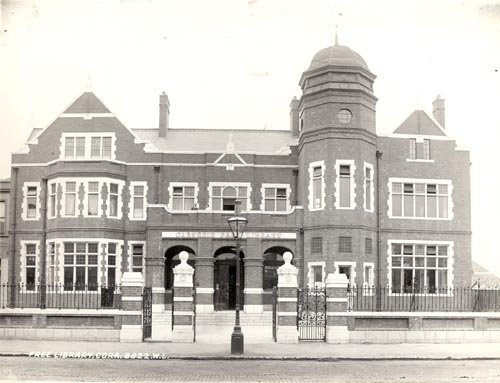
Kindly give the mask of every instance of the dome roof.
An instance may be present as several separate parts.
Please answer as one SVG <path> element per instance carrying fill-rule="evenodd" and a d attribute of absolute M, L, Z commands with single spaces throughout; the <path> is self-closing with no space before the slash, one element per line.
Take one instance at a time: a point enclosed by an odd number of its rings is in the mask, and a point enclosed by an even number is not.
<path fill-rule="evenodd" d="M 364 59 L 357 53 L 346 46 L 342 46 L 337 43 L 335 45 L 321 50 L 314 56 L 308 69 L 311 70 L 319 68 L 324 66 L 331 65 L 354 67 L 360 67 L 368 71 L 370 71 Z"/>

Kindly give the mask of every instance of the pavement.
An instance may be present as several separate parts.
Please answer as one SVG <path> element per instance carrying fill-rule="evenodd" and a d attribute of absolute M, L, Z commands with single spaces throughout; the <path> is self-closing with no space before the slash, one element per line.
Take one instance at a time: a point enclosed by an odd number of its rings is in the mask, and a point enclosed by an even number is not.
<path fill-rule="evenodd" d="M 295 344 L 264 343 L 260 344 L 245 344 L 244 355 L 231 355 L 230 344 L 183 343 L 159 342 L 126 343 L 114 342 L 30 340 L 12 340 L 0 339 L 0 356 L 103 359 L 166 359 L 203 360 L 226 360 L 230 359 L 253 360 L 500 360 L 500 343 L 426 344 L 329 344 L 322 342 L 302 342 Z"/>

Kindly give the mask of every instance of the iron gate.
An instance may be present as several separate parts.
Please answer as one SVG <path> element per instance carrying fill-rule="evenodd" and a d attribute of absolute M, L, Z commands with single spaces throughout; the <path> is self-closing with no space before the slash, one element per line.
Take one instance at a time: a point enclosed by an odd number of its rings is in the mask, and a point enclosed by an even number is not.
<path fill-rule="evenodd" d="M 151 338 L 152 332 L 152 287 L 145 287 L 143 291 L 143 339 Z"/>
<path fill-rule="evenodd" d="M 326 290 L 323 288 L 304 288 L 298 290 L 298 303 L 297 324 L 299 335 L 299 340 L 326 340 Z"/>

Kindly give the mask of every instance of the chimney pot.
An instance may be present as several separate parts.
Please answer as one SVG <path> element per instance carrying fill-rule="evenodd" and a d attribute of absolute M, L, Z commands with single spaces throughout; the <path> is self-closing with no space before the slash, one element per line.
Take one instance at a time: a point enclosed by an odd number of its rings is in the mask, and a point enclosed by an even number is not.
<path fill-rule="evenodd" d="M 299 107 L 300 101 L 295 97 L 293 97 L 293 98 L 290 105 L 290 127 L 291 133 L 293 137 L 299 137 Z"/>
<path fill-rule="evenodd" d="M 169 127 L 169 116 L 170 112 L 169 107 L 170 105 L 168 97 L 164 91 L 163 91 L 159 97 L 159 137 L 166 137 L 167 131 Z"/>
<path fill-rule="evenodd" d="M 434 101 L 432 105 L 433 105 L 433 116 L 436 121 L 444 128 L 445 128 L 445 100 L 440 97 L 442 96 L 438 95 Z"/>

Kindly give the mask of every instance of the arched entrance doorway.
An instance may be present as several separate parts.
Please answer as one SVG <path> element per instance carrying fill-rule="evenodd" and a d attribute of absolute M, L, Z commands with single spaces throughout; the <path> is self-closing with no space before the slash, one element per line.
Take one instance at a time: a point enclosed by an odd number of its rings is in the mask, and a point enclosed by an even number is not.
<path fill-rule="evenodd" d="M 214 307 L 216 311 L 227 310 L 231 310 L 235 309 L 236 303 L 236 254 L 233 247 L 223 247 L 215 252 L 214 256 L 215 260 L 214 267 Z M 244 273 L 244 264 L 243 262 L 244 256 L 243 252 L 240 252 L 240 308 L 243 308 Z"/>
<path fill-rule="evenodd" d="M 187 251 L 189 255 L 188 261 L 187 263 L 194 268 L 195 264 L 194 256 L 195 258 L 194 252 L 190 247 L 184 246 L 178 245 L 180 246 L 174 246 L 168 249 L 165 253 L 164 281 L 165 286 L 165 304 L 172 304 L 172 291 L 173 287 L 174 277 L 173 271 L 174 267 L 180 264 L 179 253 L 182 251 Z"/>
<path fill-rule="evenodd" d="M 273 297 L 272 296 L 272 292 L 273 288 L 277 287 L 278 281 L 278 277 L 277 270 L 280 266 L 284 264 L 283 255 L 286 252 L 292 252 L 287 248 L 279 246 L 275 246 L 268 249 L 264 252 L 263 261 L 263 287 L 264 293 L 263 298 L 263 302 L 265 310 L 270 309 L 272 304 Z M 292 258 L 292 265 L 294 261 Z"/>

